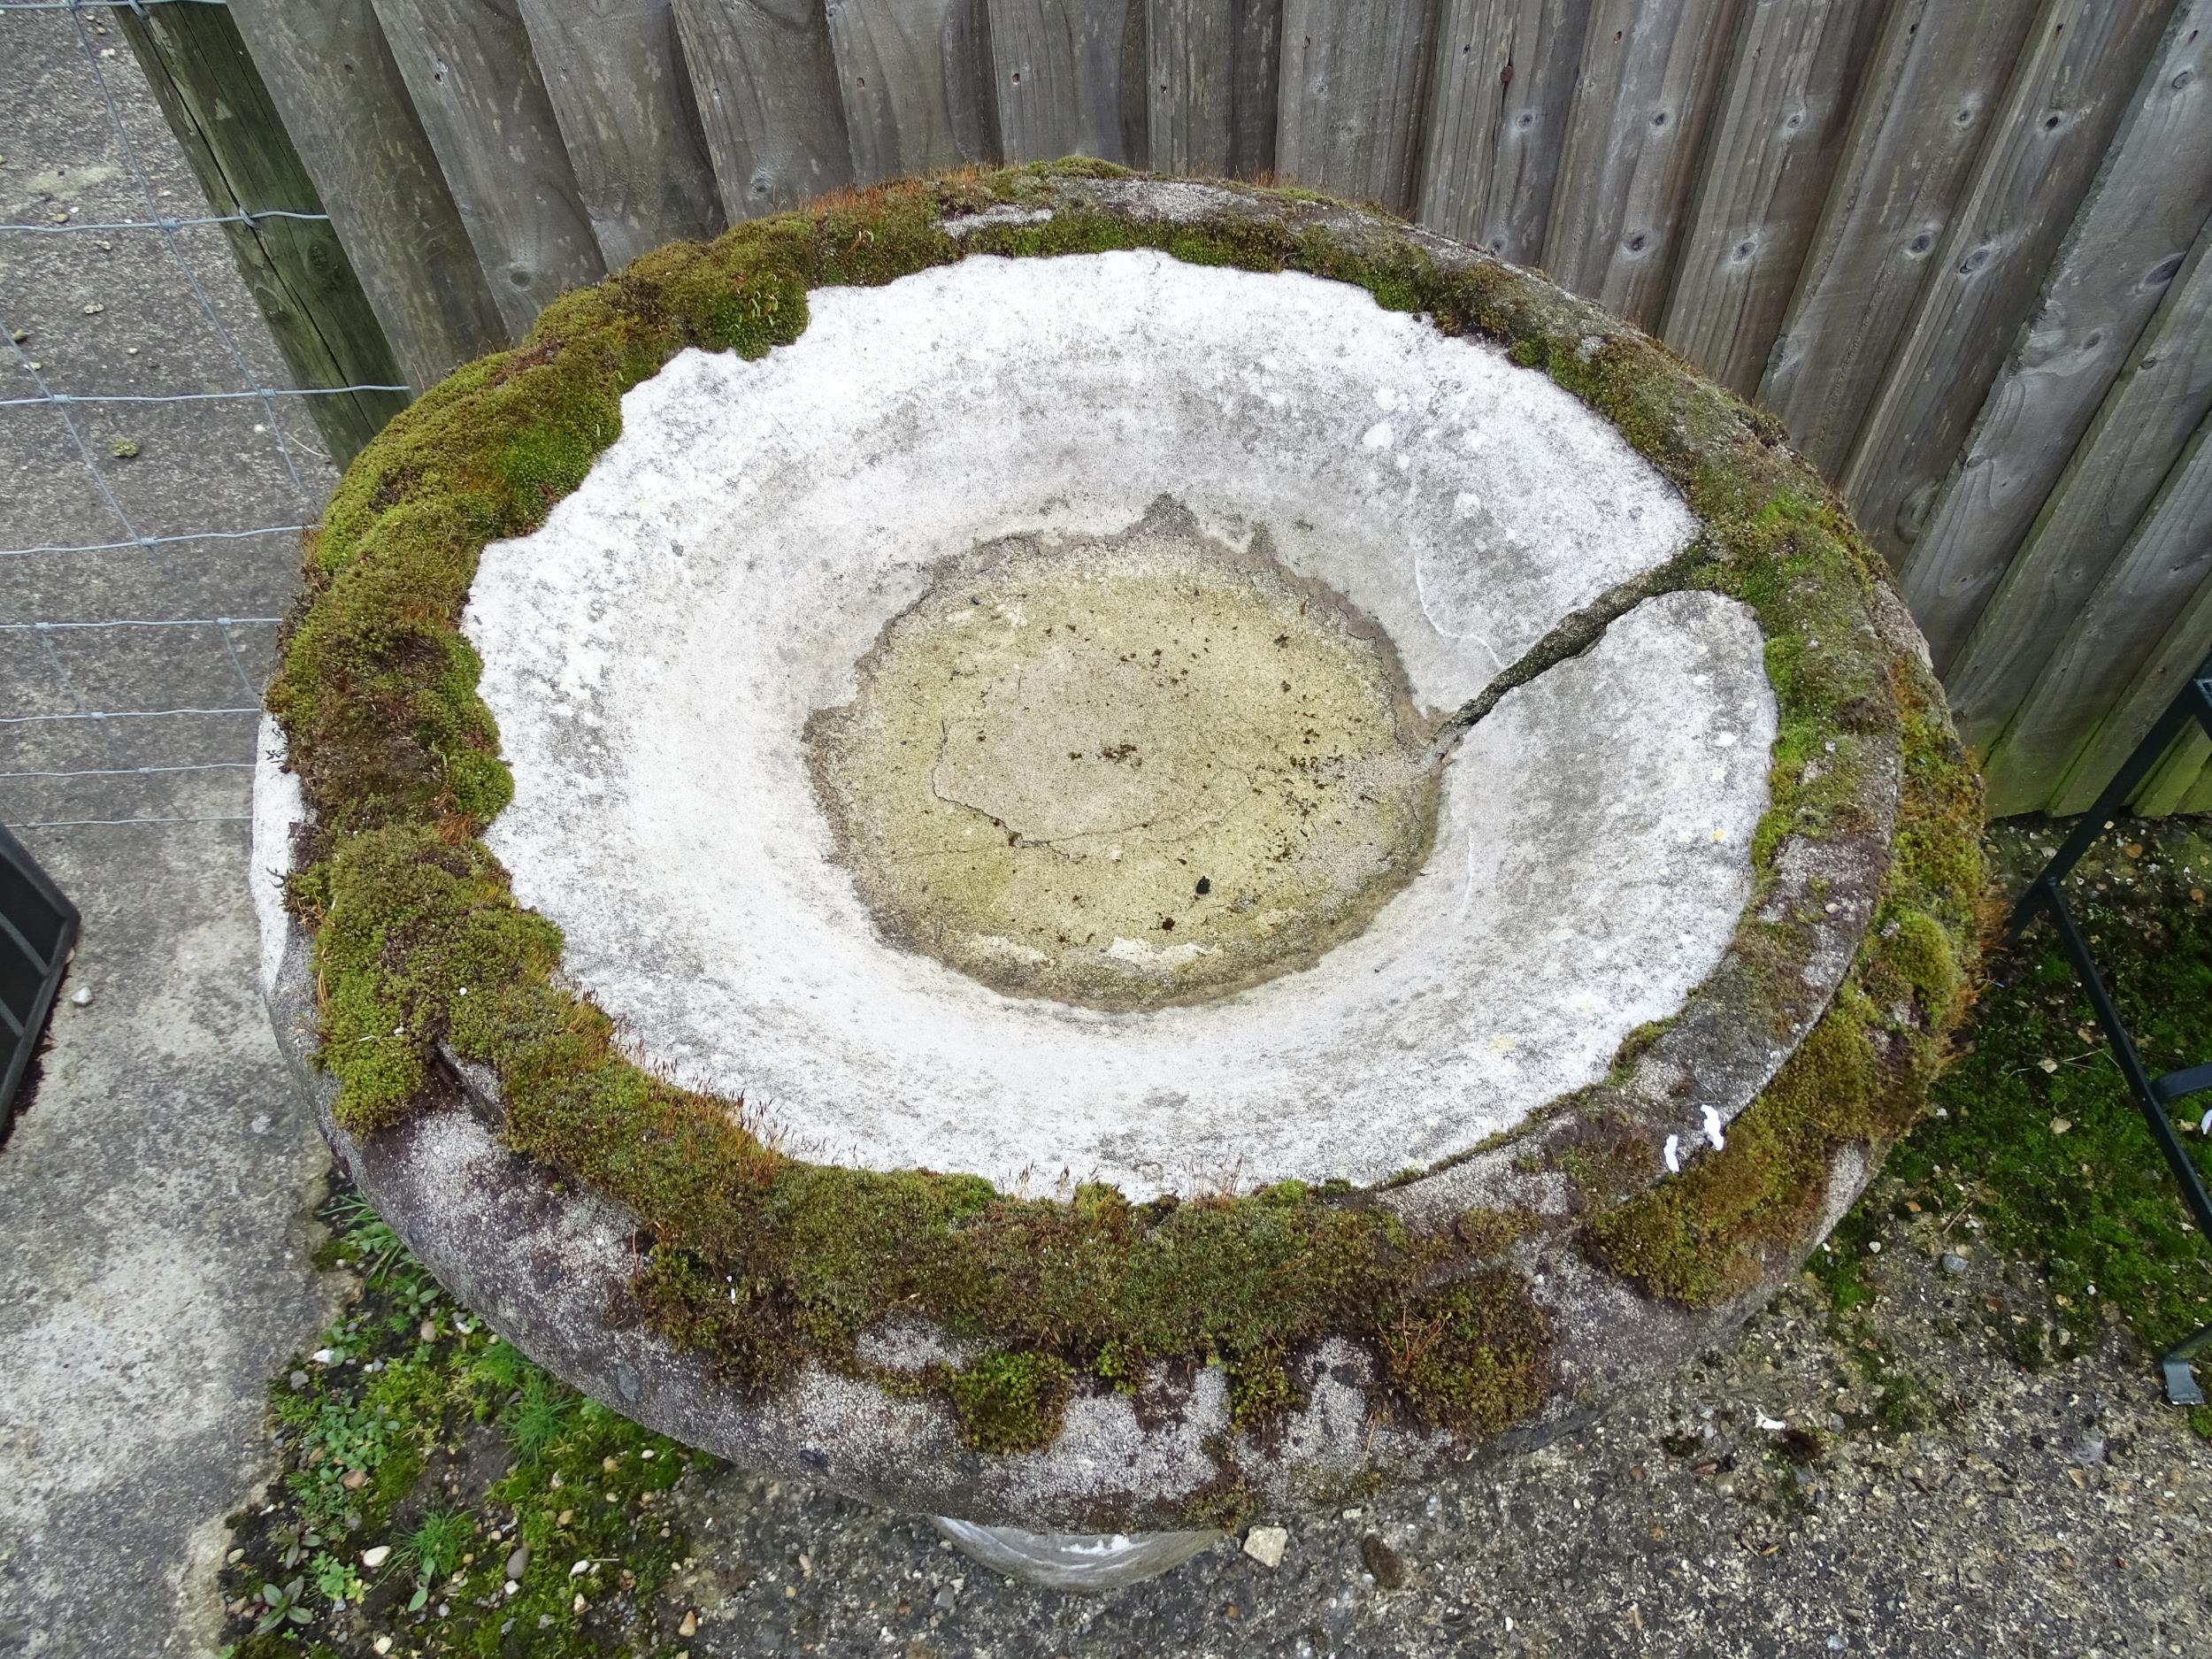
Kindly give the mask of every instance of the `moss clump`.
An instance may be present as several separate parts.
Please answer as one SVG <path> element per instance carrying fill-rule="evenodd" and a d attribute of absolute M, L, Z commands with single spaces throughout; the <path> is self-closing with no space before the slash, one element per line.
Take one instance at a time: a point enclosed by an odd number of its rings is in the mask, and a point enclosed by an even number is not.
<path fill-rule="evenodd" d="M 1240 1426 L 1259 1429 L 1294 1402 L 1289 1357 L 1325 1334 L 1366 1343 L 1383 1357 L 1394 1399 L 1415 1418 L 1479 1433 L 1532 1410 L 1544 1397 L 1548 1333 L 1510 1269 L 1487 1264 L 1528 1219 L 1477 1215 L 1420 1233 L 1342 1182 L 1216 1202 L 1130 1206 L 1116 1192 L 1083 1188 L 1071 1204 L 1015 1201 L 970 1178 L 828 1168 L 786 1159 L 746 1132 L 725 1102 L 677 1090 L 620 1056 L 605 1017 L 557 982 L 558 933 L 519 908 L 477 836 L 512 793 L 458 618 L 484 543 L 531 530 L 619 431 L 621 395 L 687 344 L 757 356 L 804 329 L 807 290 L 822 283 L 879 283 L 974 252 L 1035 257 L 1147 245 L 1196 263 L 1304 272 L 1365 287 L 1381 303 L 1499 343 L 1594 407 L 1685 493 L 1708 534 L 1666 580 L 1726 592 L 1756 611 L 1782 715 L 1769 810 L 1754 852 L 1763 889 L 1788 839 L 1879 832 L 1867 803 L 1901 751 L 1905 795 L 1878 930 L 1808 1048 L 1692 1178 L 1651 1188 L 1652 1158 L 1628 1123 L 1578 1143 L 1590 1254 L 1657 1293 L 1702 1302 L 1732 1295 L 1817 1214 L 1829 1157 L 1844 1141 L 1887 1141 L 1909 1119 L 1968 979 L 1978 879 L 1973 787 L 1930 681 L 1867 624 L 1882 600 L 1883 570 L 1816 479 L 1740 403 L 1582 303 L 1502 265 L 1440 261 L 1391 229 L 1303 204 L 1274 219 L 1226 213 L 1190 224 L 1139 220 L 1075 198 L 1064 181 L 1118 170 L 1077 164 L 903 184 L 736 227 L 710 244 L 672 246 L 549 308 L 522 348 L 464 369 L 394 421 L 351 467 L 308 552 L 308 590 L 271 695 L 316 820 L 293 900 L 312 926 L 326 1006 L 321 1062 L 341 1079 L 340 1121 L 371 1133 L 437 1091 L 440 1042 L 496 1071 L 511 1145 L 630 1207 L 652 1235 L 636 1298 L 664 1333 L 704 1349 L 741 1388 L 772 1389 L 806 1357 L 856 1373 L 858 1333 L 890 1313 L 930 1319 L 993 1350 L 989 1364 L 939 1379 L 978 1442 L 1033 1443 L 1077 1378 L 1129 1387 L 1156 1363 L 1225 1365 Z M 1747 923 L 1738 952 L 1765 951 L 1778 983 L 1808 958 L 1804 929 Z M 937 217 L 1002 203 L 1050 204 L 1048 221 L 980 227 L 956 243 Z"/>
<path fill-rule="evenodd" d="M 1002 1351 L 987 1354 L 948 1379 L 946 1386 L 961 1424 L 964 1441 L 974 1450 L 991 1454 L 1041 1449 L 1057 1439 L 1072 1378 L 1071 1368 L 1056 1357 L 1047 1354 Z"/>
<path fill-rule="evenodd" d="M 1399 1388 L 1421 1417 L 1463 1434 L 1492 1433 L 1531 1414 L 1548 1393 L 1549 1324 L 1523 1280 L 1510 1273 L 1487 1271 L 1437 1291 L 1396 1301 L 1382 1315 L 1384 1350 Z"/>

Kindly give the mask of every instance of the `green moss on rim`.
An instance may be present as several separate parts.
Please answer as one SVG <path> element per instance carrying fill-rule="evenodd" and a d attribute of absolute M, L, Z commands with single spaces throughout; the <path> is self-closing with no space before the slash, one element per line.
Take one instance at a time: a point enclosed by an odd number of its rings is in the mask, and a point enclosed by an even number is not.
<path fill-rule="evenodd" d="M 1597 410 L 1683 491 L 1707 532 L 1678 578 L 1740 599 L 1758 614 L 1781 714 L 1768 810 L 1753 851 L 1763 895 L 1790 838 L 1864 833 L 1870 772 L 1902 750 L 1903 797 L 1876 926 L 1824 1019 L 1717 1154 L 1662 1185 L 1627 1130 L 1588 1125 L 1578 1225 L 1586 1254 L 1656 1295 L 1711 1305 L 1756 1285 L 1770 1253 L 1807 1244 L 1841 1145 L 1889 1141 L 1911 1119 L 1962 1002 L 1976 941 L 1978 797 L 1931 679 L 1869 625 L 1885 576 L 1832 498 L 1766 422 L 1651 342 L 1525 274 L 1487 262 L 1440 264 L 1416 239 L 1368 220 L 1351 235 L 1294 214 L 1153 223 L 1066 198 L 1062 180 L 1121 176 L 1098 163 L 906 183 L 664 249 L 547 309 L 525 346 L 465 368 L 401 415 L 353 464 L 307 550 L 308 589 L 271 695 L 314 815 L 291 901 L 312 930 L 325 1003 L 321 1063 L 341 1083 L 336 1115 L 356 1134 L 392 1125 L 423 1098 L 440 1042 L 496 1071 L 511 1146 L 595 1186 L 635 1212 L 656 1240 L 633 1291 L 659 1330 L 710 1353 L 737 1386 L 771 1391 L 807 1356 L 859 1375 L 858 1333 L 890 1312 L 932 1320 L 990 1350 L 965 1371 L 933 1374 L 979 1450 L 1046 1443 L 1077 1376 L 1127 1388 L 1157 1363 L 1226 1366 L 1237 1426 L 1258 1429 L 1294 1402 L 1289 1357 L 1325 1334 L 1360 1340 L 1381 1358 L 1394 1400 L 1414 1419 L 1471 1434 L 1526 1418 L 1553 1390 L 1549 1331 L 1524 1280 L 1497 1260 L 1533 1219 L 1479 1211 L 1417 1233 L 1363 1192 L 1288 1183 L 1241 1199 L 1133 1206 L 1110 1189 L 1081 1188 L 1071 1204 L 1010 1199 L 977 1178 L 824 1167 L 781 1157 L 745 1132 L 723 1102 L 672 1087 L 617 1054 L 605 1016 L 555 983 L 558 929 L 519 907 L 479 835 L 512 793 L 458 618 L 484 543 L 532 530 L 619 431 L 620 396 L 687 344 L 756 357 L 803 331 L 811 287 L 879 283 L 977 251 L 1035 257 L 1149 245 L 1189 262 L 1305 272 L 1366 287 L 1385 307 L 1427 313 L 1440 330 L 1494 339 Z M 946 234 L 940 216 L 1044 199 L 1050 219 Z M 1736 946 L 1801 966 L 1802 938 L 1747 919 Z"/>

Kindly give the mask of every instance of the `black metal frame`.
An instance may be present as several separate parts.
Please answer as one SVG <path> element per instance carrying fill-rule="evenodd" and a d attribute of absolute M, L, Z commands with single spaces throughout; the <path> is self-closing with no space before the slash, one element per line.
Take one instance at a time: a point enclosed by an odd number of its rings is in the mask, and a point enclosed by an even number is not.
<path fill-rule="evenodd" d="M 2212 1089 L 2212 1063 L 2152 1078 L 2147 1074 L 2079 927 L 2066 903 L 2060 885 L 2193 718 L 2212 737 L 2212 656 L 2208 657 L 2053 857 L 2016 902 L 2008 921 L 2007 942 L 2016 942 L 2040 912 L 2051 915 L 2129 1087 L 2170 1167 L 2201 1236 L 2212 1241 L 2212 1197 L 2172 1122 L 2169 1108 L 2180 1098 Z M 2206 1399 L 2191 1370 L 2192 1358 L 2212 1344 L 2212 1324 L 2184 1338 L 2161 1357 L 2166 1398 L 2174 1405 L 2201 1406 Z"/>
<path fill-rule="evenodd" d="M 0 1046 L 6 1061 L 0 1071 L 0 1141 L 4 1141 L 14 1118 L 15 1098 L 37 1048 L 81 930 L 80 914 L 12 833 L 0 826 Z"/>

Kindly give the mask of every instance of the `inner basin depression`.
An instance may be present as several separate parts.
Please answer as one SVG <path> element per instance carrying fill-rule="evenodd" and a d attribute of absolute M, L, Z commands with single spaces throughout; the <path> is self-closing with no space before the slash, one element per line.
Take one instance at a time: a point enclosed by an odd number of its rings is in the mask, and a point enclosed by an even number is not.
<path fill-rule="evenodd" d="M 1680 495 L 1609 426 L 1545 377 L 1340 283 L 1189 265 L 1142 250 L 1017 261 L 977 257 L 870 288 L 818 288 L 801 338 L 755 361 L 687 350 L 625 397 L 623 433 L 536 533 L 486 549 L 465 618 L 517 790 L 486 836 L 524 902 L 564 930 L 563 972 L 614 1019 L 633 1057 L 682 1084 L 744 1102 L 787 1153 L 824 1162 L 975 1173 L 1014 1192 L 1108 1181 L 1135 1200 L 1295 1179 L 1366 1183 L 1466 1150 L 1603 1073 L 1629 1033 L 1674 1013 L 1722 957 L 1745 907 L 1777 717 L 1755 622 L 1736 601 L 1695 589 L 1640 596 L 1701 533 Z"/>

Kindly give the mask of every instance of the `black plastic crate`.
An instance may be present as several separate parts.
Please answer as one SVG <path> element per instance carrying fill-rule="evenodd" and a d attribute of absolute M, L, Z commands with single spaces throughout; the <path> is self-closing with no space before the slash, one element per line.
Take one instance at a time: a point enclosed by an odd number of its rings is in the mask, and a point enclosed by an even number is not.
<path fill-rule="evenodd" d="M 38 1045 L 80 931 L 80 914 L 13 835 L 0 826 L 0 1056 L 4 1056 L 4 1070 L 0 1071 L 0 1137 L 4 1137 L 13 1118 L 17 1096 Z"/>

